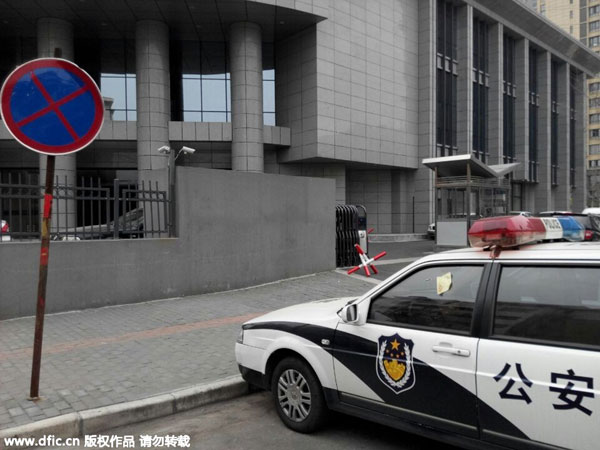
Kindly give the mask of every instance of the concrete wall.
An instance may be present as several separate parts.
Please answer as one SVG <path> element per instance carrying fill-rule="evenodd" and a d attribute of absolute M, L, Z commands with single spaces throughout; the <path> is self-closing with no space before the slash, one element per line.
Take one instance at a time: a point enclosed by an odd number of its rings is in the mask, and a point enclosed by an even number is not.
<path fill-rule="evenodd" d="M 335 188 L 333 180 L 188 168 L 178 168 L 178 211 L 179 239 L 59 242 L 51 244 L 46 312 L 55 312 L 129 303 L 237 288 L 335 268 Z M 35 310 L 38 273 L 39 243 L 15 243 L 0 244 L 0 319 L 33 315 Z"/>

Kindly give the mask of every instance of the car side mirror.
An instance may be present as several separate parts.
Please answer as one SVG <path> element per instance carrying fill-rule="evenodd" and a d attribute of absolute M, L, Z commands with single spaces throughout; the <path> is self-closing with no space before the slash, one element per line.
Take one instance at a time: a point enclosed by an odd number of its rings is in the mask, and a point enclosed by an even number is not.
<path fill-rule="evenodd" d="M 359 317 L 358 313 L 358 309 L 357 304 L 353 303 L 344 306 L 338 314 L 342 320 L 346 323 L 354 323 L 358 322 Z"/>

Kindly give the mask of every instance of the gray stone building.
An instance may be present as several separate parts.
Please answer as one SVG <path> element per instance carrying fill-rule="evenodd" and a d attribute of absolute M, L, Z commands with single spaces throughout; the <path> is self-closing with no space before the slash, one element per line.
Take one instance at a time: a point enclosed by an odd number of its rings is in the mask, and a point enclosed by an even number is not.
<path fill-rule="evenodd" d="M 521 163 L 512 176 L 512 210 L 581 209 L 585 203 L 585 79 L 600 71 L 600 57 L 518 1 L 470 0 L 459 1 L 427 0 L 24 0 L 0 2 L 1 22 L 0 72 L 3 78 L 18 64 L 37 57 L 54 55 L 58 47 L 63 58 L 73 60 L 94 77 L 110 107 L 98 140 L 78 154 L 59 158 L 59 179 L 73 184 L 81 176 L 99 177 L 109 185 L 114 178 L 165 181 L 167 157 L 156 150 L 165 144 L 175 149 L 185 145 L 197 151 L 181 158 L 178 165 L 331 178 L 336 180 L 336 202 L 365 204 L 370 224 L 379 233 L 423 232 L 434 216 L 433 173 L 420 163 L 426 157 L 472 153 L 487 164 Z M 37 174 L 45 159 L 17 145 L 4 127 L 0 127 L 0 178 L 15 172 Z"/>

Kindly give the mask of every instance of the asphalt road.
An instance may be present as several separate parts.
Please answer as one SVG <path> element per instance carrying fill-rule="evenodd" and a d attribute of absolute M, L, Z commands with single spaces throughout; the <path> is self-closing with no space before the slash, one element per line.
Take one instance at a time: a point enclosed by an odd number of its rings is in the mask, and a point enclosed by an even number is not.
<path fill-rule="evenodd" d="M 311 449 L 343 450 L 354 449 L 401 450 L 457 450 L 456 448 L 380 425 L 339 414 L 334 414 L 326 428 L 317 433 L 310 435 L 299 434 L 288 429 L 282 424 L 274 409 L 270 394 L 261 392 L 226 402 L 219 403 L 163 418 L 105 431 L 104 435 L 135 435 L 136 448 L 140 448 L 138 436 L 142 434 L 155 436 L 177 435 L 190 435 L 190 448 L 201 450 L 252 450 Z"/>

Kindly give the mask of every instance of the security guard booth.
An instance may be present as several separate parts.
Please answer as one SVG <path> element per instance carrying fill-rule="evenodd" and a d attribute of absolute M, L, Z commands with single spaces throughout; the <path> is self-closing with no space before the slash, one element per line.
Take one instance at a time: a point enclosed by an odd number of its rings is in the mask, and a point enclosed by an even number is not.
<path fill-rule="evenodd" d="M 467 233 L 473 221 L 483 217 L 506 215 L 510 210 L 511 186 L 508 174 L 518 167 L 519 163 L 504 164 L 489 166 L 479 160 L 472 154 L 459 155 L 424 159 L 423 164 L 435 172 L 435 217 L 436 243 L 440 246 L 467 246 Z"/>

